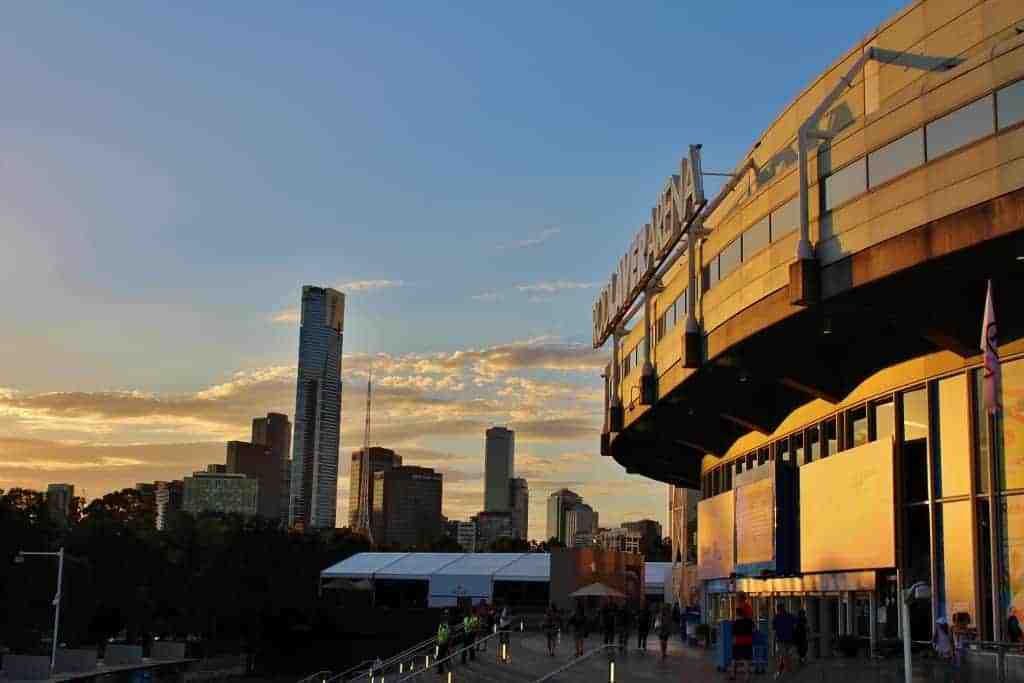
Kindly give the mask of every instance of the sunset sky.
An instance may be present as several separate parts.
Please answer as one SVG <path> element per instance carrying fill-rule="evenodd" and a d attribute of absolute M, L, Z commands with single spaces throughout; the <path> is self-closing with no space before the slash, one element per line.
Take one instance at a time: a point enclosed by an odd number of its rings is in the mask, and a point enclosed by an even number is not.
<path fill-rule="evenodd" d="M 504 423 L 517 431 L 516 473 L 530 480 L 530 536 L 543 537 L 546 495 L 565 485 L 595 505 L 604 526 L 644 516 L 665 521 L 665 486 L 633 476 L 598 454 L 602 370 L 609 353 L 590 349 L 591 302 L 689 144 L 703 142 L 705 170 L 728 171 L 787 102 L 850 45 L 903 3 L 877 2 L 821 3 L 380 3 L 376 4 L 130 3 L 22 3 L 6 8 L 0 39 L 4 94 L 0 125 L 0 488 L 70 482 L 89 498 L 136 482 L 178 478 L 224 457 L 224 440 L 248 438 L 251 418 L 272 411 L 293 413 L 298 329 L 295 313 L 302 284 L 333 286 L 348 293 L 344 364 L 343 451 L 338 520 L 347 519 L 347 455 L 362 443 L 364 388 L 371 357 L 378 388 L 373 441 L 445 474 L 444 514 L 461 519 L 481 508 L 484 429 Z"/>

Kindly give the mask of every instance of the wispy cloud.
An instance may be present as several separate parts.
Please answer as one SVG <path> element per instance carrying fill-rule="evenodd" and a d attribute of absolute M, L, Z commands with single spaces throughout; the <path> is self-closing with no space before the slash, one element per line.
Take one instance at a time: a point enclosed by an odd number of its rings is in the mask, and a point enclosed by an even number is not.
<path fill-rule="evenodd" d="M 548 241 L 561 232 L 560 228 L 554 227 L 543 229 L 540 233 L 530 237 L 499 246 L 501 250 L 520 249 L 538 246 Z"/>
<path fill-rule="evenodd" d="M 334 286 L 339 290 L 346 293 L 355 292 L 363 292 L 383 289 L 403 287 L 407 284 L 402 280 L 380 279 L 374 279 L 372 280 L 358 280 L 340 283 Z"/>
<path fill-rule="evenodd" d="M 299 322 L 300 318 L 300 311 L 297 307 L 293 307 L 278 312 L 271 315 L 269 318 L 271 322 L 285 324 L 295 324 Z"/>
<path fill-rule="evenodd" d="M 516 289 L 521 292 L 531 294 L 556 294 L 560 292 L 569 290 L 590 289 L 598 286 L 597 282 L 583 282 L 558 280 L 556 281 L 546 281 L 517 285 Z"/>
<path fill-rule="evenodd" d="M 499 293 L 495 291 L 488 291 L 490 292 L 485 292 L 471 296 L 471 299 L 482 302 L 493 303 L 497 301 L 501 298 Z"/>

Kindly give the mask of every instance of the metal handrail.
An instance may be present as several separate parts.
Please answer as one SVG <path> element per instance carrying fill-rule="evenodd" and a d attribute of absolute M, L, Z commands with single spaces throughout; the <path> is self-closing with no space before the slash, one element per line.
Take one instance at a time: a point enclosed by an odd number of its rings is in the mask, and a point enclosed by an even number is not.
<path fill-rule="evenodd" d="M 571 668 L 584 661 L 589 659 L 599 653 L 609 650 L 612 652 L 612 659 L 614 659 L 614 652 L 617 647 L 615 644 L 605 644 L 586 653 L 578 658 L 576 658 L 543 676 L 533 683 L 542 683 Z"/>
<path fill-rule="evenodd" d="M 482 643 L 505 634 L 511 635 L 511 630 L 505 631 L 499 630 L 471 644 L 453 652 L 446 657 L 435 661 L 431 666 L 439 666 Z M 403 683 L 415 679 L 429 671 L 429 666 L 418 671 L 414 672 L 403 678 L 399 679 L 398 683 Z"/>
<path fill-rule="evenodd" d="M 436 635 L 414 645 L 382 662 L 379 666 L 374 666 L 374 660 L 370 659 L 365 660 L 337 674 L 328 673 L 328 677 L 322 679 L 323 683 L 340 683 L 358 676 L 372 668 L 377 673 L 381 673 L 405 660 L 416 652 L 434 644 L 436 640 Z M 460 624 L 451 629 L 451 636 L 457 636 L 465 627 Z M 309 683 L 317 678 L 319 674 L 325 672 L 320 672 L 303 680 L 298 683 Z"/>
<path fill-rule="evenodd" d="M 321 670 L 302 679 L 297 683 L 311 683 L 314 681 L 319 680 L 323 681 L 327 677 L 331 675 L 331 672 L 327 670 Z"/>

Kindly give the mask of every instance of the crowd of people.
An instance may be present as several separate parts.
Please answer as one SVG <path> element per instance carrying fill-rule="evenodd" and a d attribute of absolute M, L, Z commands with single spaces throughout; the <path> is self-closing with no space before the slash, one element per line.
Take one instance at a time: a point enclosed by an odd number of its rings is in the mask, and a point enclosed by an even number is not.
<path fill-rule="evenodd" d="M 476 606 L 468 606 L 462 609 L 445 610 L 438 628 L 436 638 L 437 648 L 436 652 L 437 670 L 439 674 L 451 668 L 454 658 L 450 658 L 450 654 L 460 654 L 462 664 L 475 660 L 477 652 L 487 650 L 488 636 L 499 633 L 499 644 L 507 644 L 512 625 L 512 612 L 509 604 L 500 608 L 485 601 Z"/>

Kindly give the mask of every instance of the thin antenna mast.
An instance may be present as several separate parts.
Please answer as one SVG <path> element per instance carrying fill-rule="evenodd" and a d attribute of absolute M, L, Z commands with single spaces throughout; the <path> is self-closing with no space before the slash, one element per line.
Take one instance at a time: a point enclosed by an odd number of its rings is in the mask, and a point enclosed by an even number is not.
<path fill-rule="evenodd" d="M 360 477 L 360 514 L 359 525 L 366 534 L 372 546 L 373 542 L 372 520 L 372 512 L 370 508 L 371 487 L 373 483 L 370 449 L 372 390 L 372 362 L 371 362 L 368 379 L 363 449 Z"/>

